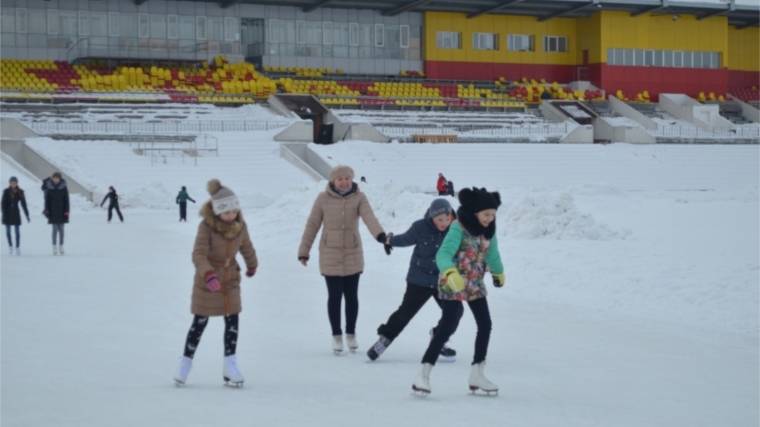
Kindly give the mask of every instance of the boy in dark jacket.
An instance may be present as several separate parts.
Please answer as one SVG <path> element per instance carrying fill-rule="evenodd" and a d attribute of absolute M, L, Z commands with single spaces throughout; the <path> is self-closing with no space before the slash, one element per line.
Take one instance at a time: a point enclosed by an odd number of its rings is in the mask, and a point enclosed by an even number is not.
<path fill-rule="evenodd" d="M 102 207 L 106 200 L 109 200 L 108 215 L 108 221 L 110 224 L 112 217 L 112 211 L 115 209 L 121 222 L 124 222 L 123 216 L 119 208 L 119 197 L 113 186 L 109 186 L 109 190 L 100 205 Z"/>
<path fill-rule="evenodd" d="M 63 245 L 64 241 L 64 224 L 69 223 L 69 194 L 66 182 L 62 177 L 61 172 L 55 172 L 47 183 L 45 190 L 45 209 L 44 214 L 48 219 L 48 223 L 52 225 L 53 230 L 52 237 L 54 255 L 64 255 Z M 57 246 L 57 236 L 60 236 L 60 246 Z"/>
<path fill-rule="evenodd" d="M 196 201 L 192 199 L 187 192 L 184 185 L 181 190 L 178 194 L 175 201 L 179 205 L 180 211 L 180 222 L 183 221 L 188 222 L 186 217 L 187 213 L 187 199 L 194 203 Z"/>
<path fill-rule="evenodd" d="M 407 276 L 407 288 L 400 307 L 390 316 L 387 322 L 378 328 L 379 339 L 367 353 L 370 360 L 375 361 L 402 331 L 421 308 L 432 296 L 440 308 L 441 302 L 438 296 L 438 290 L 439 270 L 435 262 L 436 254 L 445 237 L 454 218 L 452 207 L 446 199 L 437 199 L 432 202 L 423 219 L 414 222 L 408 231 L 400 235 L 389 234 L 386 243 L 386 251 L 389 255 L 392 247 L 398 247 L 415 246 Z M 439 353 L 443 361 L 456 361 L 456 351 L 445 346 Z M 462 316 L 463 310 L 459 310 L 458 319 Z M 437 327 L 430 331 L 432 336 Z"/>

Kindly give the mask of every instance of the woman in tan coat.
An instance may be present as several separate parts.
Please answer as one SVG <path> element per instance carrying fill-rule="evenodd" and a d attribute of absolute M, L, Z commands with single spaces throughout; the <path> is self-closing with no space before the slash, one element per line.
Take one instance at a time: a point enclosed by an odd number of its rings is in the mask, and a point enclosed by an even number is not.
<path fill-rule="evenodd" d="M 341 327 L 341 308 L 342 298 L 346 299 L 346 339 L 349 350 L 353 352 L 358 348 L 355 335 L 355 328 L 358 315 L 358 289 L 359 277 L 364 268 L 362 244 L 359 232 L 359 217 L 363 220 L 372 235 L 381 243 L 385 242 L 386 236 L 375 216 L 365 194 L 360 191 L 358 185 L 353 182 L 354 172 L 349 166 L 340 165 L 333 168 L 329 174 L 329 183 L 325 191 L 319 194 L 314 204 L 306 225 L 298 253 L 298 259 L 305 267 L 309 259 L 310 250 L 321 227 L 323 228 L 319 244 L 319 258 L 320 272 L 325 278 L 328 290 L 328 314 L 333 334 L 333 351 L 337 354 L 343 351 L 343 339 Z"/>
<path fill-rule="evenodd" d="M 192 365 L 192 360 L 202 334 L 211 316 L 224 316 L 225 324 L 225 333 L 224 337 L 225 355 L 223 374 L 224 381 L 240 386 L 244 380 L 238 368 L 235 354 L 238 332 L 238 314 L 242 311 L 240 294 L 241 270 L 236 259 L 238 251 L 242 254 L 247 268 L 245 274 L 249 279 L 255 274 L 258 264 L 255 250 L 253 246 L 235 194 L 217 180 L 209 181 L 207 187 L 212 198 L 201 207 L 202 220 L 199 226 L 192 257 L 196 272 L 194 278 L 191 308 L 194 318 L 193 323 L 188 333 L 183 356 L 175 380 L 178 385 L 185 383 Z"/>

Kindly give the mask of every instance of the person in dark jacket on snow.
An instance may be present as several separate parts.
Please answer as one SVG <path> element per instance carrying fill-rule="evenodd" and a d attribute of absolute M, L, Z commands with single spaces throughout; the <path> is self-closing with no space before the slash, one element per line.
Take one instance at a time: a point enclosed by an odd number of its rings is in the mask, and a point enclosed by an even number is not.
<path fill-rule="evenodd" d="M 20 205 L 24 212 L 28 222 L 30 222 L 24 191 L 18 185 L 18 181 L 16 177 L 11 177 L 9 181 L 9 187 L 3 191 L 2 200 L 2 222 L 5 226 L 6 230 L 7 239 L 9 247 L 9 253 L 13 255 L 13 246 L 11 236 L 11 225 L 15 228 L 16 245 L 15 250 L 17 255 L 21 255 L 20 248 L 20 233 L 19 228 L 21 224 L 21 216 L 19 206 Z"/>
<path fill-rule="evenodd" d="M 376 360 L 403 330 L 417 313 L 432 296 L 439 306 L 442 306 L 438 294 L 439 270 L 435 262 L 436 254 L 446 235 L 450 225 L 455 218 L 452 207 L 447 200 L 440 198 L 432 202 L 423 219 L 414 222 L 408 231 L 400 235 L 389 234 L 386 241 L 386 253 L 390 254 L 392 247 L 398 247 L 415 246 L 410 262 L 407 278 L 407 286 L 401 305 L 377 331 L 380 337 L 373 347 L 368 350 L 367 354 L 370 360 Z M 440 352 L 441 360 L 453 362 L 456 360 L 456 351 L 445 346 Z M 463 313 L 463 309 L 458 312 L 457 324 Z M 431 336 L 436 332 L 437 326 L 431 330 Z"/>
<path fill-rule="evenodd" d="M 52 237 L 54 255 L 64 254 L 63 246 L 64 240 L 64 225 L 69 222 L 69 194 L 66 182 L 62 177 L 61 172 L 55 172 L 45 188 L 45 207 L 44 214 L 48 219 L 48 223 L 52 225 L 53 230 Z M 57 236 L 60 236 L 60 245 L 57 247 Z"/>
<path fill-rule="evenodd" d="M 112 212 L 115 208 L 121 222 L 124 222 L 123 216 L 120 211 L 119 207 L 118 196 L 113 186 L 109 186 L 109 190 L 100 205 L 102 207 L 105 202 L 110 199 L 109 203 L 108 212 L 108 222 L 110 223 L 112 216 Z"/>
<path fill-rule="evenodd" d="M 176 203 L 179 204 L 180 212 L 180 222 L 183 221 L 187 222 L 187 217 L 186 219 L 187 211 L 187 199 L 194 203 L 196 201 L 192 199 L 187 192 L 184 185 L 181 190 L 178 194 L 176 198 Z"/>
<path fill-rule="evenodd" d="M 450 196 L 456 197 L 456 195 L 453 181 L 448 181 L 447 184 L 447 194 Z"/>

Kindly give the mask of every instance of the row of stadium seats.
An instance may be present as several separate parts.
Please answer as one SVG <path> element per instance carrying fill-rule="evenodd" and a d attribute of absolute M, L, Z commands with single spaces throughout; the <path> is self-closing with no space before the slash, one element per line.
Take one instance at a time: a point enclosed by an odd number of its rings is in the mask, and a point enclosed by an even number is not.
<path fill-rule="evenodd" d="M 267 66 L 262 67 L 264 72 L 296 74 L 296 76 L 315 77 L 320 77 L 326 74 L 346 74 L 342 68 L 337 68 L 334 72 L 332 68 L 295 67 L 275 66 Z"/>
<path fill-rule="evenodd" d="M 423 99 L 408 100 L 402 99 L 398 100 L 386 99 L 348 98 L 324 98 L 320 100 L 327 105 L 334 105 L 338 106 L 343 105 L 396 106 L 433 107 L 482 107 L 505 108 L 515 108 L 524 109 L 527 105 L 522 101 L 482 101 L 466 100 L 462 99 L 458 100 L 437 100 Z"/>
<path fill-rule="evenodd" d="M 750 88 L 733 88 L 729 90 L 730 94 L 740 100 L 746 102 L 760 101 L 760 91 L 755 85 Z"/>

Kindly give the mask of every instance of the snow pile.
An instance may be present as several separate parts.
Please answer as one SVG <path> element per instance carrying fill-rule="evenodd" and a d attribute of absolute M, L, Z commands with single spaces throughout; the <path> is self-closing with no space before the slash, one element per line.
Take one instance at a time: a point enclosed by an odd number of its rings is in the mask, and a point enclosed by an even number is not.
<path fill-rule="evenodd" d="M 519 202 L 507 205 L 497 217 L 500 222 L 500 233 L 514 237 L 532 239 L 539 239 L 544 238 L 562 240 L 602 240 L 625 239 L 630 233 L 630 229 L 618 232 L 611 229 L 605 224 L 597 222 L 591 214 L 581 212 L 576 206 L 572 195 L 567 191 L 556 191 L 546 192 L 535 190 L 525 195 Z"/>

